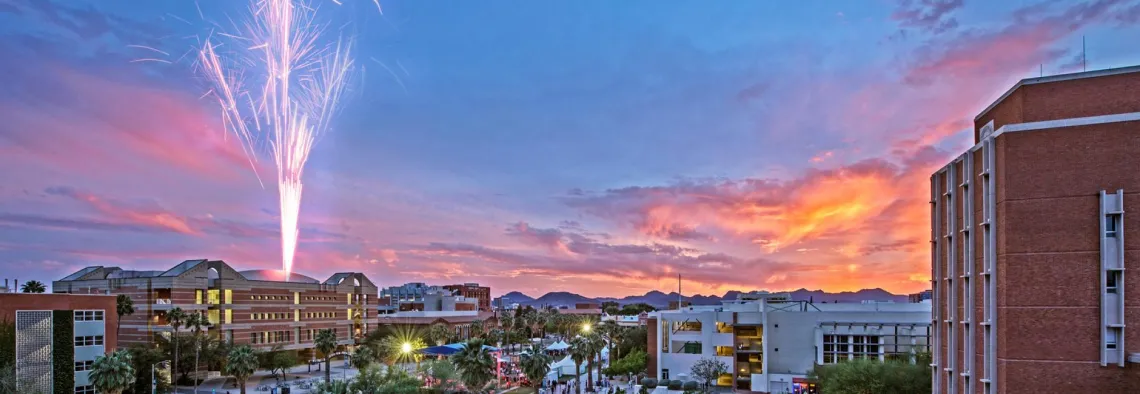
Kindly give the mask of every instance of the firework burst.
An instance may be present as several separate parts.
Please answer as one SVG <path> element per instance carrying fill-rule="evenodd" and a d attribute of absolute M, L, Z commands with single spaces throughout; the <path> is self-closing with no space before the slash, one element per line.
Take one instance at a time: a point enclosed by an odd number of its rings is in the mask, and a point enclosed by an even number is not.
<path fill-rule="evenodd" d="M 211 34 L 198 50 L 197 69 L 213 87 L 205 96 L 217 99 L 225 129 L 238 138 L 256 175 L 257 152 L 266 146 L 273 157 L 276 168 L 280 208 L 282 263 L 286 276 L 291 272 L 299 234 L 298 222 L 303 191 L 302 175 L 308 157 L 319 136 L 327 130 L 343 94 L 354 63 L 351 54 L 351 43 L 340 38 L 324 45 L 324 27 L 314 22 L 315 7 L 291 0 L 255 0 L 249 9 L 250 19 L 240 32 Z"/>

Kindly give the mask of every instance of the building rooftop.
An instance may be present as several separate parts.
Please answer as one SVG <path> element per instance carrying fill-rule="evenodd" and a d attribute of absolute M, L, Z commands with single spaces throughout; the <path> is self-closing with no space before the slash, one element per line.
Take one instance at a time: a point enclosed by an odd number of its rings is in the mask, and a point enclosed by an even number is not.
<path fill-rule="evenodd" d="M 91 266 L 79 270 L 55 282 L 144 278 L 170 278 L 179 277 L 195 271 L 200 279 L 203 272 L 204 264 L 210 263 L 212 268 L 205 273 L 209 279 L 218 278 L 219 273 L 213 268 L 217 268 L 229 272 L 228 277 L 232 278 L 234 272 L 245 280 L 310 284 L 322 284 L 320 280 L 292 271 L 287 278 L 282 270 L 266 269 L 259 269 L 239 271 L 234 270 L 229 264 L 219 260 L 196 259 L 184 261 L 165 271 L 151 270 L 124 270 L 119 267 Z M 371 282 L 364 276 L 349 272 L 340 272 L 332 275 L 323 283 L 329 285 L 350 284 L 354 286 L 372 286 Z M 349 279 L 352 283 L 342 283 Z"/>
<path fill-rule="evenodd" d="M 250 270 L 240 271 L 239 273 L 248 280 L 284 282 L 303 283 L 310 283 L 315 284 L 320 283 L 318 280 L 295 272 L 290 273 L 287 280 L 283 270 L 262 269 L 264 270 Z"/>
<path fill-rule="evenodd" d="M 1140 72 L 1140 66 L 1129 66 L 1123 67 L 1054 75 L 1031 78 L 1026 78 L 1019 81 L 1006 91 L 973 119 L 977 121 L 982 118 L 999 104 L 1010 96 L 1015 91 L 1023 86 L 1030 85 L 1073 80 Z"/>

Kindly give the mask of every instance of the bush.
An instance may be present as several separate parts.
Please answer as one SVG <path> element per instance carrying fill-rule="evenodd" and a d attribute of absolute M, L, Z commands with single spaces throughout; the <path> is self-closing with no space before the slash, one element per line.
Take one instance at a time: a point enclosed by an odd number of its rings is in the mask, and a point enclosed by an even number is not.
<path fill-rule="evenodd" d="M 655 379 L 649 378 L 643 378 L 640 382 L 642 386 L 649 388 L 656 388 L 659 382 Z"/>
<path fill-rule="evenodd" d="M 693 381 L 689 381 L 683 383 L 682 388 L 685 390 L 696 390 L 699 388 L 699 384 L 697 382 Z"/>
<path fill-rule="evenodd" d="M 683 383 L 679 380 L 673 380 L 669 381 L 667 386 L 669 390 L 681 390 L 683 385 Z"/>

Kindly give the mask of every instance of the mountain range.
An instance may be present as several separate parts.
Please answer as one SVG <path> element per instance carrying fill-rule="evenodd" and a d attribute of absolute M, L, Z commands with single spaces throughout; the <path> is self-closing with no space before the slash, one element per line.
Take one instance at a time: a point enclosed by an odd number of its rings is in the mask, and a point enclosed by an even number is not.
<path fill-rule="evenodd" d="M 506 302 L 537 306 L 542 305 L 563 305 L 572 307 L 578 303 L 600 303 L 610 301 L 614 301 L 621 305 L 640 303 L 645 303 L 660 308 L 667 307 L 669 302 L 678 300 L 678 292 L 665 293 L 654 290 L 642 295 L 633 295 L 620 298 L 606 297 L 592 298 L 569 292 L 551 292 L 535 298 L 516 291 L 501 296 Z M 879 288 L 847 292 L 832 293 L 819 290 L 800 289 L 788 292 L 794 300 L 835 303 L 849 303 L 867 301 L 880 301 L 907 302 L 907 295 L 896 295 Z M 720 304 L 722 300 L 736 299 L 742 292 L 738 291 L 729 291 L 722 296 L 698 294 L 684 297 L 684 300 L 694 305 L 715 305 Z"/>

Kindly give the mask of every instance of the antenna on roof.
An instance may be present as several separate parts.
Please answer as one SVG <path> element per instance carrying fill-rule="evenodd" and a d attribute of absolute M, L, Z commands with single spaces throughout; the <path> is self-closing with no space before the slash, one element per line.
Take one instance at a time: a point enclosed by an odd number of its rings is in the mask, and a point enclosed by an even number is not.
<path fill-rule="evenodd" d="M 1043 63 L 1041 64 L 1039 64 L 1040 72 L 1039 76 L 1042 77 L 1043 77 Z"/>
<path fill-rule="evenodd" d="M 1087 71 L 1087 57 L 1086 42 L 1085 37 L 1086 36 L 1082 35 L 1082 71 Z"/>

